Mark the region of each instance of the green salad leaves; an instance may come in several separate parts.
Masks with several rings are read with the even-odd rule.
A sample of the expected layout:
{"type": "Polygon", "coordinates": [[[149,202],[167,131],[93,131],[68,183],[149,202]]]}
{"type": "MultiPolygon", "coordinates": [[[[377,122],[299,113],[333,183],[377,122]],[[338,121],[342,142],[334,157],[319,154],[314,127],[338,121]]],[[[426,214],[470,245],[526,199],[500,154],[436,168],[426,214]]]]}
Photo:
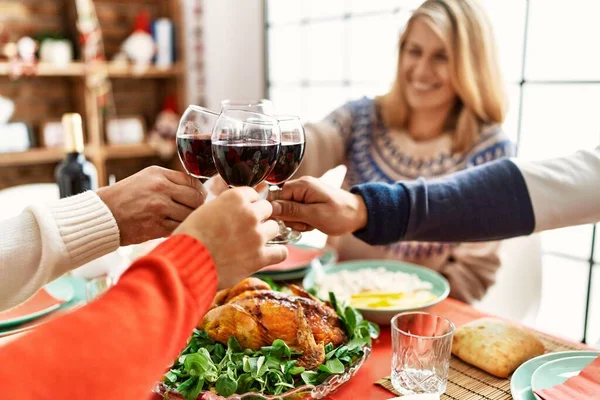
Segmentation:
{"type": "Polygon", "coordinates": [[[379,336],[379,329],[377,325],[363,319],[362,315],[354,308],[338,302],[334,294],[330,292],[329,301],[336,311],[349,338],[349,342],[336,348],[329,344],[325,346],[326,359],[316,370],[309,371],[297,365],[297,358],[302,354],[292,350],[284,341],[277,339],[269,346],[263,347],[257,351],[242,349],[235,337],[231,337],[226,346],[211,339],[205,331],[195,329],[186,347],[164,377],[164,384],[169,388],[181,393],[186,400],[195,400],[202,391],[210,390],[226,398],[235,393],[258,392],[271,395],[277,395],[304,384],[318,385],[332,375],[341,374],[355,361],[363,356],[363,346],[371,343],[371,339],[379,336]]]}

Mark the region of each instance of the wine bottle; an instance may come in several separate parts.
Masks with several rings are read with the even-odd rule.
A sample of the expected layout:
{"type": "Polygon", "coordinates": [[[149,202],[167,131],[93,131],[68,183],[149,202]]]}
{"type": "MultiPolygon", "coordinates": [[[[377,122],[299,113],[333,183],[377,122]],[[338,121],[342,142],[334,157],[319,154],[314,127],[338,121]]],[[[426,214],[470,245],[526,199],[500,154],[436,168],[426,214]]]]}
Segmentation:
{"type": "Polygon", "coordinates": [[[55,177],[59,188],[60,198],[63,198],[81,193],[90,190],[96,189],[98,185],[98,178],[96,169],[92,163],[85,158],[84,153],[83,125],[81,115],[74,113],[63,114],[62,122],[65,138],[65,149],[66,153],[65,157],[58,165],[55,171],[55,177]]]}

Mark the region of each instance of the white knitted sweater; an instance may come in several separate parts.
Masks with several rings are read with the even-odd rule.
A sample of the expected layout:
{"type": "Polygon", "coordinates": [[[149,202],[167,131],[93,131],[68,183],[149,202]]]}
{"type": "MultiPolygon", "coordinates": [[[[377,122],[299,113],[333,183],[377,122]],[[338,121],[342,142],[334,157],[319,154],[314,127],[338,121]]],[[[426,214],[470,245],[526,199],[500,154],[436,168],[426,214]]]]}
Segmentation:
{"type": "Polygon", "coordinates": [[[35,204],[28,207],[18,216],[0,222],[0,310],[8,309],[22,302],[34,294],[45,284],[59,277],[67,272],[92,260],[116,250],[119,245],[119,232],[117,224],[110,210],[100,199],[95,192],[89,191],[82,194],[46,204],[35,204]]]}

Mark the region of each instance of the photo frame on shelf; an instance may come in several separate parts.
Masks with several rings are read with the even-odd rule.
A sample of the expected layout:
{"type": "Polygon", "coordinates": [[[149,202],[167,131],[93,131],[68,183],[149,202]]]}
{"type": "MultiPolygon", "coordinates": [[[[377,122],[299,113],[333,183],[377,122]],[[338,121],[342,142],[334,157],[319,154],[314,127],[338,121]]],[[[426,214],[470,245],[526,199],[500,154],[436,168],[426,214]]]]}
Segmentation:
{"type": "Polygon", "coordinates": [[[140,144],[145,141],[146,133],[146,125],[143,117],[136,115],[129,116],[121,116],[107,119],[106,128],[106,136],[108,144],[113,145],[127,145],[140,144]]]}
{"type": "Polygon", "coordinates": [[[61,120],[57,119],[51,119],[43,122],[41,126],[41,146],[49,148],[63,148],[65,143],[64,130],[61,120]]]}

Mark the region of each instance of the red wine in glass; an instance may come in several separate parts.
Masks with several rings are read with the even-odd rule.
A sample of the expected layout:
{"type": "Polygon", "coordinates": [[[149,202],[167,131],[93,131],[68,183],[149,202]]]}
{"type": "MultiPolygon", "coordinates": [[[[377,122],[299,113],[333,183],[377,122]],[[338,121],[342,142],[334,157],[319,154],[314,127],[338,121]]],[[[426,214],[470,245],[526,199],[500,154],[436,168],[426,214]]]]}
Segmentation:
{"type": "Polygon", "coordinates": [[[281,185],[290,178],[298,169],[304,156],[305,142],[299,143],[281,143],[280,148],[275,166],[266,179],[268,183],[276,185],[281,185]]]}
{"type": "Polygon", "coordinates": [[[220,141],[212,143],[212,152],[217,171],[229,186],[247,186],[254,187],[264,180],[272,170],[276,162],[280,146],[278,142],[266,141],[238,140],[240,141],[220,141]]]}
{"type": "Polygon", "coordinates": [[[191,135],[184,135],[178,136],[176,141],[178,153],[181,161],[189,174],[197,178],[208,178],[214,176],[217,172],[212,154],[211,138],[210,134],[202,135],[193,134],[191,135]]]}

